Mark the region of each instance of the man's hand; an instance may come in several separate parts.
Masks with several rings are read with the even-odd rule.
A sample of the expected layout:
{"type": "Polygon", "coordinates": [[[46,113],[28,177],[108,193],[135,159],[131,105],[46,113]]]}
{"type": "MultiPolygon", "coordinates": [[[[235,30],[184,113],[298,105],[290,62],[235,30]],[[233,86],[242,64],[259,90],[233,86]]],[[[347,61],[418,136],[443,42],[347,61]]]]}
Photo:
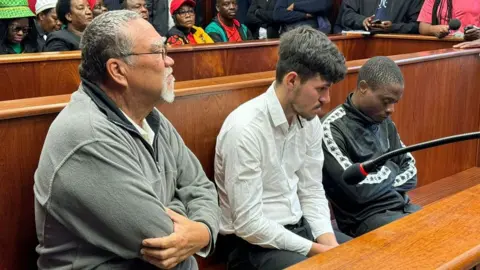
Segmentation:
{"type": "Polygon", "coordinates": [[[305,16],[307,19],[312,18],[313,18],[313,15],[312,15],[308,13],[306,13],[305,16]]]}
{"type": "Polygon", "coordinates": [[[334,248],[334,246],[330,246],[317,243],[313,242],[312,246],[308,254],[306,255],[309,257],[311,257],[318,254],[323,253],[333,248],[334,248]]]}
{"type": "Polygon", "coordinates": [[[203,223],[192,221],[185,217],[169,209],[165,210],[174,223],[174,233],[166,237],[146,239],[142,242],[143,246],[144,246],[141,251],[146,261],[162,269],[169,269],[174,267],[178,264],[194,254],[210,243],[210,233],[208,227],[203,223]]]}
{"type": "Polygon", "coordinates": [[[477,39],[479,40],[469,42],[465,42],[458,44],[454,45],[453,47],[459,49],[479,48],[480,48],[480,39],[477,39]]]}
{"type": "Polygon", "coordinates": [[[442,38],[448,35],[449,33],[449,26],[447,25],[435,25],[431,26],[432,31],[434,35],[438,38],[442,38]]]}
{"type": "Polygon", "coordinates": [[[392,26],[392,22],[390,21],[383,21],[377,24],[371,24],[371,29],[377,30],[381,30],[387,32],[392,26]]]}
{"type": "Polygon", "coordinates": [[[480,28],[475,27],[471,29],[468,29],[464,34],[464,39],[468,41],[472,41],[475,40],[480,39],[480,28]]]}
{"type": "Polygon", "coordinates": [[[289,11],[293,11],[294,9],[294,3],[293,3],[286,9],[289,11]]]}
{"type": "Polygon", "coordinates": [[[321,235],[320,235],[316,238],[316,242],[320,244],[326,245],[328,246],[335,247],[339,245],[337,241],[334,233],[325,233],[321,235]]]}
{"type": "Polygon", "coordinates": [[[369,30],[371,26],[371,23],[374,17],[374,15],[373,14],[372,16],[365,18],[363,22],[363,27],[364,27],[366,31],[370,31],[369,30]]]}

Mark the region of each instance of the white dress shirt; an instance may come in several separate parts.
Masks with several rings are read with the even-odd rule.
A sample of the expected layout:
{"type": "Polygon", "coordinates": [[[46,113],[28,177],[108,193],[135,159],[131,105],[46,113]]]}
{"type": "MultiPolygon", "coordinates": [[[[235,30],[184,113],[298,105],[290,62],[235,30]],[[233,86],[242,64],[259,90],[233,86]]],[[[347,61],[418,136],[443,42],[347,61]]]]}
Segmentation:
{"type": "Polygon", "coordinates": [[[312,242],[284,228],[283,225],[296,224],[303,216],[309,222],[314,237],[333,232],[330,219],[330,214],[322,183],[322,170],[324,158],[322,147],[322,126],[317,116],[309,122],[296,117],[289,126],[285,114],[275,92],[273,83],[265,93],[240,106],[227,117],[217,138],[215,161],[215,180],[218,188],[220,205],[222,212],[220,228],[220,234],[235,234],[253,244],[268,248],[292,251],[307,255],[312,246],[312,242]]]}

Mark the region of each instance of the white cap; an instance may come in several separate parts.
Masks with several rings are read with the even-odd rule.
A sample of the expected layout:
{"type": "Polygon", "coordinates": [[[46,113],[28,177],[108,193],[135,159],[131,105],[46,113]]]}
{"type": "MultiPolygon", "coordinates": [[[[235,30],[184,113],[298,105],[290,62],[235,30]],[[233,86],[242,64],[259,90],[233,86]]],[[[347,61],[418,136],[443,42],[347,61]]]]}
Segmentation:
{"type": "Polygon", "coordinates": [[[37,0],[37,1],[35,5],[35,12],[37,16],[40,12],[41,12],[47,9],[54,8],[55,8],[56,4],[57,4],[57,0],[37,0]]]}

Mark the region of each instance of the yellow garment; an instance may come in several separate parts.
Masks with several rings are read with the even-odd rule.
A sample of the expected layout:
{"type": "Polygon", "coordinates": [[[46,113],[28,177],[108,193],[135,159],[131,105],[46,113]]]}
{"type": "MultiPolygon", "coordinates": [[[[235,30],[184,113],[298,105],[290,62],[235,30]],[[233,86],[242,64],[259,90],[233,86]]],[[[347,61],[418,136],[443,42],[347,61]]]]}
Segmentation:
{"type": "Polygon", "coordinates": [[[214,42],[211,38],[201,27],[193,26],[191,27],[196,30],[194,34],[193,33],[194,38],[198,45],[199,44],[214,43],[214,42]]]}

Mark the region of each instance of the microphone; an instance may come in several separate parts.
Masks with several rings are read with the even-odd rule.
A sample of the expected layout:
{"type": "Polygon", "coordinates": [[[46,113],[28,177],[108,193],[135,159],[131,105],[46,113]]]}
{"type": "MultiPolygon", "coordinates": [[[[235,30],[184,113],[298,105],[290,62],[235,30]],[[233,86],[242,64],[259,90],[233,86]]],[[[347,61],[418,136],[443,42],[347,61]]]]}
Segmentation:
{"type": "Polygon", "coordinates": [[[362,181],[367,177],[369,173],[375,171],[378,167],[382,165],[391,158],[400,155],[404,154],[408,152],[412,152],[441,145],[462,141],[473,139],[480,139],[480,132],[473,132],[469,133],[451,136],[433,140],[421,143],[398,149],[386,153],[372,160],[367,161],[362,163],[356,163],[347,168],[342,175],[343,180],[348,184],[352,185],[356,185],[362,181]]]}
{"type": "Polygon", "coordinates": [[[454,30],[454,31],[458,30],[461,26],[461,24],[460,20],[456,19],[451,19],[448,24],[449,28],[449,30],[454,30]]]}

